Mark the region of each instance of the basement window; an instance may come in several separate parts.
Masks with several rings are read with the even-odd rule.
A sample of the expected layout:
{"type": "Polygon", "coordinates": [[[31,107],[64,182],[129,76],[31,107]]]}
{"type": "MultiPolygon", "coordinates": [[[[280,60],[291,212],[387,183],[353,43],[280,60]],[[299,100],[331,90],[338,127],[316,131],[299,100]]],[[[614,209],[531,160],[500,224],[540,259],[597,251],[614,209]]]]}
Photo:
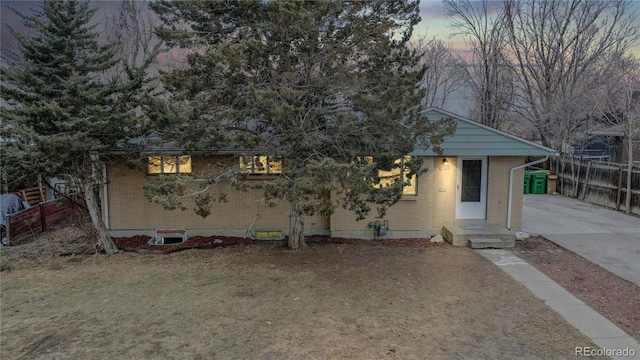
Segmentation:
{"type": "Polygon", "coordinates": [[[255,239],[258,240],[280,240],[284,239],[284,237],[281,230],[259,230],[255,231],[255,239]]]}
{"type": "Polygon", "coordinates": [[[186,230],[176,229],[157,229],[155,237],[149,240],[149,245],[164,245],[179,244],[183,243],[187,241],[187,234],[186,230]]]}
{"type": "Polygon", "coordinates": [[[192,168],[191,157],[188,155],[183,155],[181,156],[148,156],[148,162],[147,173],[151,175],[171,174],[182,173],[192,173],[192,168]]]}

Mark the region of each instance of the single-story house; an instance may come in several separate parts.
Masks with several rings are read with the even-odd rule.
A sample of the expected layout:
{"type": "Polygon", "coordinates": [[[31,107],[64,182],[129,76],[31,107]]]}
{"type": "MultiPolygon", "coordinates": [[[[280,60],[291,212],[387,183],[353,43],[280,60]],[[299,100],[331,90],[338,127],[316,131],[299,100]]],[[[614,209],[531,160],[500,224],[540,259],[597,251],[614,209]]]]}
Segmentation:
{"type": "MultiPolygon", "coordinates": [[[[439,155],[428,149],[417,149],[410,155],[423,157],[428,171],[420,176],[407,190],[400,201],[388,210],[384,220],[389,226],[384,238],[422,238],[440,234],[455,245],[466,245],[469,236],[494,237],[513,239],[513,232],[521,226],[522,216],[523,176],[526,157],[531,156],[544,158],[555,154],[553,150],[486,126],[438,108],[428,108],[422,113],[432,121],[451,116],[457,123],[455,135],[446,138],[442,144],[443,154],[439,155]]],[[[160,205],[148,202],[143,195],[143,184],[157,179],[157,174],[165,172],[195,172],[206,166],[214,157],[192,157],[176,148],[165,148],[150,157],[149,166],[145,169],[128,167],[125,159],[107,164],[104,172],[105,184],[102,190],[102,209],[105,223],[113,236],[153,235],[157,229],[184,229],[189,235],[252,236],[258,234],[287,235],[289,206],[284,200],[273,208],[261,201],[262,193],[258,191],[230,190],[225,202],[213,204],[212,213],[204,219],[192,211],[164,210],[160,205]]],[[[307,235],[327,235],[333,237],[374,239],[377,235],[369,224],[376,221],[374,213],[365,221],[356,221],[354,214],[339,207],[331,216],[314,215],[305,217],[305,230],[307,235]]],[[[265,159],[269,165],[255,169],[257,181],[272,172],[277,172],[277,162],[265,159]]],[[[230,154],[218,154],[227,157],[235,156],[230,154]]]]}

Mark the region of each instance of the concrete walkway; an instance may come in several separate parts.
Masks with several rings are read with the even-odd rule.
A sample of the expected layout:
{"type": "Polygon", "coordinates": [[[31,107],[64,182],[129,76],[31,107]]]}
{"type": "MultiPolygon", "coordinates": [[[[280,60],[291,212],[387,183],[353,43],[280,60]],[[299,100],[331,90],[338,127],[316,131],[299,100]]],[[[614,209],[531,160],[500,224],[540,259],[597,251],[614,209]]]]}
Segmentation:
{"type": "Polygon", "coordinates": [[[523,200],[523,221],[522,230],[532,235],[540,235],[553,242],[567,249],[640,286],[640,218],[636,217],[560,195],[538,195],[526,194],[523,200]]]}
{"type": "MultiPolygon", "coordinates": [[[[546,304],[565,318],[567,322],[592,339],[594,343],[602,349],[609,349],[611,355],[615,355],[615,351],[633,350],[634,356],[610,356],[614,359],[640,359],[640,343],[620,329],[614,324],[591,308],[531,265],[514,255],[510,250],[477,250],[480,254],[497,265],[504,271],[527,288],[536,296],[545,301],[546,304]]],[[[576,347],[586,347],[588,344],[575,344],[576,347]]],[[[567,358],[573,358],[575,354],[567,354],[567,358]]]]}

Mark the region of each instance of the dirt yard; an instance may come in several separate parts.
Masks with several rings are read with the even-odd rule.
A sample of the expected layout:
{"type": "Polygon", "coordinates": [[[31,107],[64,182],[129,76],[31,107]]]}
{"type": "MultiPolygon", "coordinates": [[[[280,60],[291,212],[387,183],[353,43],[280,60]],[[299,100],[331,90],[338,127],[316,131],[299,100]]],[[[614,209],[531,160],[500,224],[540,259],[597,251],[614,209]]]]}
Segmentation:
{"type": "Polygon", "coordinates": [[[308,250],[295,252],[276,244],[243,244],[207,249],[187,250],[165,255],[143,255],[124,251],[114,255],[72,255],[68,242],[90,250],[89,240],[75,239],[69,230],[61,229],[33,243],[2,249],[2,268],[0,286],[0,358],[5,359],[279,359],[287,358],[350,359],[396,358],[401,359],[572,359],[575,346],[596,346],[522,286],[471,249],[424,242],[391,242],[384,246],[369,246],[356,243],[312,243],[308,250]],[[36,255],[26,255],[26,249],[39,249],[36,255]]]}

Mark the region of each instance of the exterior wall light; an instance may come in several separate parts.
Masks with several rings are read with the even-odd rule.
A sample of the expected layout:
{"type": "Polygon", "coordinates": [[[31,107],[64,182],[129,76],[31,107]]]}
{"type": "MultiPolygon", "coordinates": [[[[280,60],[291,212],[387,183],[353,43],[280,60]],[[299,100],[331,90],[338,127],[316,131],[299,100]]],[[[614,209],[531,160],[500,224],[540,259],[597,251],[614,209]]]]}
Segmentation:
{"type": "Polygon", "coordinates": [[[443,169],[447,169],[449,168],[449,164],[447,158],[443,158],[442,160],[443,164],[443,169]]]}

